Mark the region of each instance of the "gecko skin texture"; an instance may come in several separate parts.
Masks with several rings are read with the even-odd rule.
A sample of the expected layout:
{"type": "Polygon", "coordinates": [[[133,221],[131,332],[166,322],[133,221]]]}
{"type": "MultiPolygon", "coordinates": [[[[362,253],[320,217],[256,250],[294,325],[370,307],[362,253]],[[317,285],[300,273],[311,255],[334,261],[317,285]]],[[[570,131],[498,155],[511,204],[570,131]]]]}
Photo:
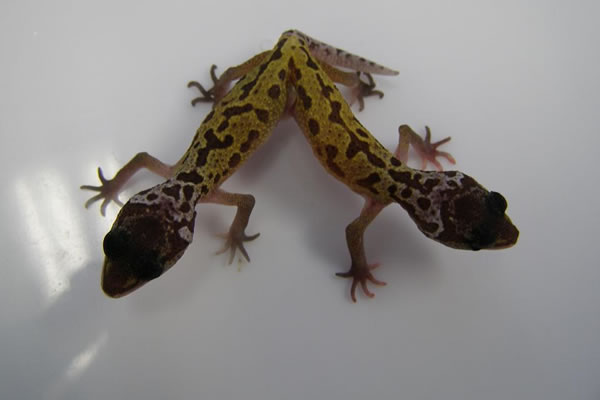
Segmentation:
{"type": "Polygon", "coordinates": [[[146,168],[166,178],[164,182],[135,195],[123,206],[103,243],[105,257],[101,282],[102,289],[110,297],[124,296],[161,275],[177,262],[193,239],[197,203],[209,202],[237,206],[237,213],[227,235],[223,251],[230,251],[230,263],[238,250],[249,260],[244,243],[256,238],[259,234],[247,236],[245,230],[255,201],[252,195],[226,193],[219,186],[238,169],[269,136],[277,123],[286,115],[291,115],[300,127],[318,160],[331,175],[365,198],[365,205],[360,215],[345,230],[351,261],[350,270],[337,275],[351,278],[351,299],[356,302],[356,288],[360,285],[365,295],[372,297],[366,283],[383,285],[372,274],[373,265],[367,263],[363,242],[365,229],[385,206],[395,202],[403,208],[425,236],[452,248],[473,250],[508,248],[516,243],[519,233],[506,214],[507,202],[499,193],[487,190],[474,179],[459,171],[442,171],[435,157],[442,156],[454,163],[450,154],[437,151],[437,147],[450,138],[431,144],[429,128],[424,141],[405,124],[399,127],[400,141],[396,153],[388,152],[356,118],[334,82],[350,87],[352,95],[363,107],[363,97],[384,94],[376,90],[370,74],[397,75],[396,71],[316,40],[296,30],[285,31],[272,50],[262,52],[236,67],[229,68],[217,79],[212,68],[214,87],[206,91],[199,83],[189,83],[202,91],[204,97],[193,100],[213,102],[213,108],[204,119],[187,150],[176,164],[168,166],[146,153],[139,153],[109,181],[98,170],[102,186],[81,186],[101,193],[86,202],[86,207],[97,200],[103,200],[101,212],[111,200],[119,203],[118,194],[129,178],[139,169],[146,168]],[[416,170],[405,165],[409,143],[424,158],[438,167],[438,171],[416,170]],[[336,67],[348,68],[355,72],[345,72],[336,67]],[[369,83],[360,79],[361,74],[368,77],[369,83]]]}

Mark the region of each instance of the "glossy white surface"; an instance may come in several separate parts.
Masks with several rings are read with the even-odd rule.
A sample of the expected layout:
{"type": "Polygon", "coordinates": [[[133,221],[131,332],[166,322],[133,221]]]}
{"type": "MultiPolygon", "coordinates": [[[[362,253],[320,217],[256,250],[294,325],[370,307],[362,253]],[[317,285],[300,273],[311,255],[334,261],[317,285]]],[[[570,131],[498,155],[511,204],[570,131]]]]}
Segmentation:
{"type": "MultiPolygon", "coordinates": [[[[0,399],[155,399],[178,398],[223,399],[600,399],[600,270],[598,266],[598,112],[600,104],[598,2],[586,1],[483,2],[479,1],[340,2],[201,2],[4,1],[0,6],[0,90],[2,265],[0,284],[0,399]],[[296,126],[289,120],[280,124],[269,141],[239,173],[223,186],[229,190],[254,193],[258,201],[248,229],[262,236],[248,247],[253,262],[226,266],[226,257],[212,255],[222,243],[212,235],[226,230],[235,210],[203,205],[198,210],[195,241],[175,269],[120,301],[106,298],[99,289],[103,237],[118,212],[114,205],[103,219],[97,205],[86,211],[82,205],[91,193],[79,191],[80,184],[95,184],[98,164],[110,175],[142,149],[170,163],[182,155],[208,108],[188,105],[195,92],[184,87],[191,78],[207,83],[210,63],[225,68],[271,46],[283,30],[296,27],[315,37],[400,70],[400,77],[376,79],[386,95],[383,100],[369,99],[360,119],[389,149],[395,147],[397,126],[405,122],[420,130],[428,123],[436,137],[453,136],[447,148],[458,160],[457,167],[508,198],[509,214],[522,233],[518,245],[507,251],[471,253],[452,250],[425,239],[397,205],[386,209],[370,228],[366,238],[367,256],[384,264],[375,275],[388,283],[371,301],[360,294],[358,305],[349,301],[349,282],[333,276],[349,267],[343,227],[360,211],[362,200],[323,172],[296,126]]],[[[122,199],[160,181],[145,172],[137,175],[122,199]]]]}

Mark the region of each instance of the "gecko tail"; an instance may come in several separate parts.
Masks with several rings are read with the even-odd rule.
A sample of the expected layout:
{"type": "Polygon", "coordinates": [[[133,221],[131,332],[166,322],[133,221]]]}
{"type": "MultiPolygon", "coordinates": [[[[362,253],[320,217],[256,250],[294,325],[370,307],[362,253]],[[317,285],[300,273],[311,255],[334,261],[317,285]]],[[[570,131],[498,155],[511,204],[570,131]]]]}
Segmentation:
{"type": "Polygon", "coordinates": [[[349,69],[360,72],[391,76],[398,75],[399,72],[349,52],[332,46],[328,44],[315,39],[297,30],[287,30],[284,34],[294,35],[306,41],[311,53],[318,59],[330,65],[349,69]]]}

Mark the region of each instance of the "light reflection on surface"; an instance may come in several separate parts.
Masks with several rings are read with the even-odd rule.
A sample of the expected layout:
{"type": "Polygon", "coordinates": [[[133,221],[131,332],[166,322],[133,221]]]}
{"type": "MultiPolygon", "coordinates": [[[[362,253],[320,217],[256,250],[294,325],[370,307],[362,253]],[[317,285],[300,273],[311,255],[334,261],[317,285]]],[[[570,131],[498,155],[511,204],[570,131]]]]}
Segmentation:
{"type": "Polygon", "coordinates": [[[72,359],[63,376],[53,385],[47,391],[44,397],[50,400],[65,398],[65,393],[70,385],[76,380],[90,367],[102,348],[105,346],[108,339],[108,333],[105,331],[100,333],[94,341],[86,348],[72,359]]]}
{"type": "Polygon", "coordinates": [[[75,357],[74,357],[65,373],[65,379],[71,381],[76,379],[89,367],[96,356],[107,340],[108,336],[107,332],[102,332],[95,341],[90,344],[87,348],[75,357]]]}
{"type": "Polygon", "coordinates": [[[83,230],[76,215],[75,204],[69,196],[73,191],[56,171],[46,169],[38,175],[16,181],[15,190],[24,227],[31,243],[32,266],[37,267],[35,274],[38,278],[41,291],[44,297],[44,305],[48,306],[52,303],[70,288],[70,278],[85,265],[89,258],[89,250],[86,244],[83,230]]]}

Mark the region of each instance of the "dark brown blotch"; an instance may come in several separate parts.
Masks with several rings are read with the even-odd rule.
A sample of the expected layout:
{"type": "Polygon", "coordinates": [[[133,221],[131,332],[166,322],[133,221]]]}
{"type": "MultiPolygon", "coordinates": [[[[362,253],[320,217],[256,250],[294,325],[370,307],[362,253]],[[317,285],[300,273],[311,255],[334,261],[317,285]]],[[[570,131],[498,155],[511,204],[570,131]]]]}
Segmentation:
{"type": "MultiPolygon", "coordinates": [[[[305,54],[307,58],[306,65],[310,68],[314,70],[318,70],[319,68],[319,66],[314,62],[312,58],[308,52],[305,48],[301,48],[301,49],[305,54]]],[[[329,53],[329,52],[327,48],[325,50],[328,55],[329,53]]]]}
{"type": "Polygon", "coordinates": [[[376,173],[371,173],[368,177],[361,179],[357,180],[356,182],[357,184],[370,190],[372,193],[377,195],[379,192],[372,186],[381,181],[381,177],[376,173]]]}
{"type": "Polygon", "coordinates": [[[194,191],[194,187],[190,185],[187,185],[183,187],[183,193],[186,200],[190,201],[193,197],[194,191]]]}
{"type": "Polygon", "coordinates": [[[390,159],[390,163],[394,166],[398,166],[397,167],[402,165],[401,161],[399,160],[395,157],[391,157],[390,159]]]}
{"type": "Polygon", "coordinates": [[[260,121],[263,123],[267,123],[269,119],[269,111],[264,109],[255,109],[255,113],[259,121],[260,121]]]}
{"type": "Polygon", "coordinates": [[[227,119],[223,121],[222,121],[220,125],[217,128],[217,132],[219,133],[224,131],[229,125],[229,123],[227,119]]]}
{"type": "Polygon", "coordinates": [[[417,199],[417,203],[419,207],[423,210],[428,210],[431,205],[431,201],[427,198],[425,197],[421,197],[417,199]]]}
{"type": "Polygon", "coordinates": [[[230,158],[228,162],[228,164],[230,168],[234,168],[240,163],[241,159],[241,157],[239,153],[234,153],[230,158]]]}
{"type": "Polygon", "coordinates": [[[198,184],[203,182],[204,181],[204,177],[200,175],[195,171],[197,170],[193,170],[189,172],[180,172],[176,177],[177,180],[184,182],[188,182],[194,184],[198,184]]]}
{"type": "Polygon", "coordinates": [[[370,147],[368,142],[364,142],[360,140],[353,134],[349,130],[351,142],[348,145],[346,152],[347,158],[352,159],[357,153],[361,152],[366,155],[367,159],[370,163],[378,168],[384,168],[385,164],[383,160],[371,152],[370,147]]]}
{"type": "Polygon", "coordinates": [[[339,124],[344,125],[343,121],[340,114],[341,107],[341,103],[337,101],[333,101],[330,103],[331,107],[331,112],[328,117],[330,121],[339,124]]]}
{"type": "Polygon", "coordinates": [[[215,134],[211,128],[204,135],[206,142],[206,146],[198,150],[197,155],[196,165],[200,167],[204,166],[207,162],[208,156],[212,150],[219,149],[223,149],[229,147],[233,144],[233,137],[230,135],[226,135],[222,142],[215,134]]]}
{"type": "Polygon", "coordinates": [[[324,97],[328,99],[330,98],[331,93],[333,93],[334,89],[330,86],[325,84],[322,78],[318,72],[316,76],[317,79],[321,88],[321,92],[324,97]]]}
{"type": "Polygon", "coordinates": [[[184,202],[180,207],[179,210],[183,213],[188,213],[191,209],[191,207],[189,203],[188,202],[184,202]]]}
{"type": "Polygon", "coordinates": [[[332,172],[340,177],[344,177],[346,175],[345,174],[341,169],[335,162],[334,160],[337,154],[338,154],[338,150],[335,146],[331,145],[327,145],[325,148],[327,159],[326,163],[329,168],[332,172]]]}
{"type": "Polygon", "coordinates": [[[359,128],[357,130],[356,128],[356,133],[360,136],[364,138],[368,138],[369,136],[369,134],[365,131],[359,128]]]}
{"type": "Polygon", "coordinates": [[[180,198],[180,194],[181,186],[182,185],[176,184],[172,186],[166,186],[161,189],[162,192],[166,195],[176,200],[177,202],[180,198]]]}
{"type": "Polygon", "coordinates": [[[206,123],[210,121],[213,118],[214,114],[214,110],[213,110],[209,112],[206,116],[202,123],[206,123]]]}
{"type": "Polygon", "coordinates": [[[311,108],[312,104],[312,100],[310,96],[307,93],[304,87],[300,85],[297,85],[296,90],[298,97],[301,101],[303,105],[305,110],[307,110],[311,108]]]}
{"type": "Polygon", "coordinates": [[[425,185],[420,183],[419,180],[422,176],[420,173],[416,173],[413,175],[408,171],[398,171],[393,169],[389,169],[388,173],[393,180],[397,182],[401,183],[411,188],[421,192],[425,195],[428,195],[432,190],[439,182],[439,179],[427,179],[428,184],[425,185]]]}
{"type": "Polygon", "coordinates": [[[436,178],[432,179],[428,179],[424,182],[423,186],[425,187],[427,192],[431,192],[435,186],[437,186],[440,182],[440,180],[436,178]]]}
{"type": "Polygon", "coordinates": [[[439,226],[437,223],[433,222],[421,222],[419,225],[422,230],[428,233],[433,233],[437,231],[439,227],[439,226]]]}
{"type": "Polygon", "coordinates": [[[250,150],[251,147],[253,142],[259,137],[259,132],[256,130],[250,130],[248,134],[247,139],[244,143],[242,143],[240,147],[240,151],[244,153],[250,150]]]}
{"type": "Polygon", "coordinates": [[[310,118],[308,122],[308,127],[310,132],[313,136],[317,135],[320,131],[320,127],[318,121],[312,118],[310,118]]]}
{"type": "Polygon", "coordinates": [[[278,99],[281,93],[281,90],[279,85],[275,84],[268,89],[267,94],[273,99],[278,99]]]}
{"type": "Polygon", "coordinates": [[[234,116],[249,112],[253,110],[253,108],[252,104],[248,103],[241,106],[232,106],[227,108],[223,111],[223,115],[228,119],[234,116]]]}
{"type": "Polygon", "coordinates": [[[302,76],[302,75],[299,69],[295,66],[295,62],[293,57],[290,57],[289,61],[288,62],[288,68],[291,74],[290,77],[292,81],[296,82],[300,80],[302,76]]]}

